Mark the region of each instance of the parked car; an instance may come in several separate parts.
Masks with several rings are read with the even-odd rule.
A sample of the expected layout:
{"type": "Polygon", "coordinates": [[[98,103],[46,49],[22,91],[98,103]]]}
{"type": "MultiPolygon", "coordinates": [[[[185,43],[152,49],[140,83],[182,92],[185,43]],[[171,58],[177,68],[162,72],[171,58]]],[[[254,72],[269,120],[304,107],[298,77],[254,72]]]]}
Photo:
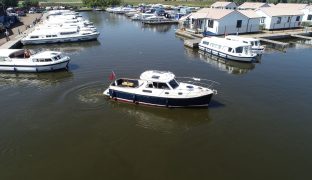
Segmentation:
{"type": "Polygon", "coordinates": [[[20,16],[26,16],[26,13],[24,11],[20,10],[21,11],[16,11],[17,15],[20,16]]]}

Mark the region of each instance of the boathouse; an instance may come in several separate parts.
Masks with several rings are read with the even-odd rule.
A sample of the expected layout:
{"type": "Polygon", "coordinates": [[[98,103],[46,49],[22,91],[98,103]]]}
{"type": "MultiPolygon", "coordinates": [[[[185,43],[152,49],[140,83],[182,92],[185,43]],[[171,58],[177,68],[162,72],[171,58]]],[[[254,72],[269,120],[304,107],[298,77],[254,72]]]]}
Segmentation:
{"type": "Polygon", "coordinates": [[[258,16],[254,13],[249,12],[243,13],[239,11],[228,9],[203,8],[195,13],[192,13],[187,16],[181,18],[179,22],[182,22],[184,28],[188,31],[195,33],[203,33],[206,35],[218,35],[243,33],[258,32],[260,24],[260,16],[258,16]]]}
{"type": "Polygon", "coordinates": [[[237,7],[237,5],[233,2],[228,2],[218,1],[214,3],[209,7],[213,8],[218,9],[236,9],[237,7]]]}
{"type": "Polygon", "coordinates": [[[299,10],[295,8],[281,8],[274,6],[276,7],[261,8],[255,11],[259,16],[264,17],[264,19],[263,23],[264,29],[271,30],[284,29],[288,29],[300,27],[302,19],[304,13],[299,10]]]}
{"type": "Polygon", "coordinates": [[[265,7],[269,7],[271,6],[267,3],[257,2],[245,2],[239,6],[238,7],[237,9],[242,10],[254,10],[265,7]]]}

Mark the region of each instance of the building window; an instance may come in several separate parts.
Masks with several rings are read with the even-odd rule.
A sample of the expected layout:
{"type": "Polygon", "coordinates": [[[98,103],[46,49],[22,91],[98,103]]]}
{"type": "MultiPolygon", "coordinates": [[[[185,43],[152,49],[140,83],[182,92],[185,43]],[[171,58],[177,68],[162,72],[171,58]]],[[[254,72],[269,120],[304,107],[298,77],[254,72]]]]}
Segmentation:
{"type": "Polygon", "coordinates": [[[261,22],[263,25],[265,18],[261,18],[260,20],[260,24],[261,22]]]}
{"type": "Polygon", "coordinates": [[[289,15],[287,22],[290,22],[291,21],[291,17],[289,15]]]}
{"type": "Polygon", "coordinates": [[[277,17],[277,21],[276,24],[280,24],[281,22],[281,17],[277,17]]]}
{"type": "Polygon", "coordinates": [[[297,16],[296,19],[296,21],[300,21],[300,16],[297,16]]]}
{"type": "Polygon", "coordinates": [[[242,26],[242,20],[237,20],[236,28],[241,28],[242,26]]]}
{"type": "Polygon", "coordinates": [[[214,20],[208,20],[208,26],[209,28],[213,28],[214,22],[214,20]]]}
{"type": "Polygon", "coordinates": [[[308,15],[307,20],[312,20],[312,15],[308,15]]]}

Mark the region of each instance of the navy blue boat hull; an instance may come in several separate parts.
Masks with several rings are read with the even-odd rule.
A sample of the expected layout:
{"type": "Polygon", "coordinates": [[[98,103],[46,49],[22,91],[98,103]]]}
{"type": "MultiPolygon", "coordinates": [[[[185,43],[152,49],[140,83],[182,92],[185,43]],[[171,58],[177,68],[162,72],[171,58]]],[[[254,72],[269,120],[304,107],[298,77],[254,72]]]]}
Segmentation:
{"type": "Polygon", "coordinates": [[[213,94],[210,94],[203,96],[192,98],[167,98],[161,97],[149,96],[137,94],[128,93],[126,92],[109,89],[109,95],[111,99],[122,101],[138,104],[142,104],[154,106],[169,107],[203,107],[208,106],[213,94]]]}

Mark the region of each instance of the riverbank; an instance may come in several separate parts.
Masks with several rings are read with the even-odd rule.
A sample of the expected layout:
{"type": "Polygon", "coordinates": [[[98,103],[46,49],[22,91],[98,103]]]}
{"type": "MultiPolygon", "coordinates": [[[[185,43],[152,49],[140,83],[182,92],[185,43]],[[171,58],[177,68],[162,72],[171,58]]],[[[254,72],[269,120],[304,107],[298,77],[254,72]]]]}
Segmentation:
{"type": "Polygon", "coordinates": [[[13,28],[9,29],[8,29],[10,41],[6,41],[6,39],[3,32],[2,34],[1,32],[0,45],[0,49],[5,49],[10,48],[15,46],[16,43],[17,45],[21,38],[26,35],[30,32],[32,31],[32,29],[34,22],[35,21],[42,18],[43,15],[41,14],[27,14],[27,16],[23,17],[21,17],[20,22],[21,23],[17,23],[13,28]]]}

